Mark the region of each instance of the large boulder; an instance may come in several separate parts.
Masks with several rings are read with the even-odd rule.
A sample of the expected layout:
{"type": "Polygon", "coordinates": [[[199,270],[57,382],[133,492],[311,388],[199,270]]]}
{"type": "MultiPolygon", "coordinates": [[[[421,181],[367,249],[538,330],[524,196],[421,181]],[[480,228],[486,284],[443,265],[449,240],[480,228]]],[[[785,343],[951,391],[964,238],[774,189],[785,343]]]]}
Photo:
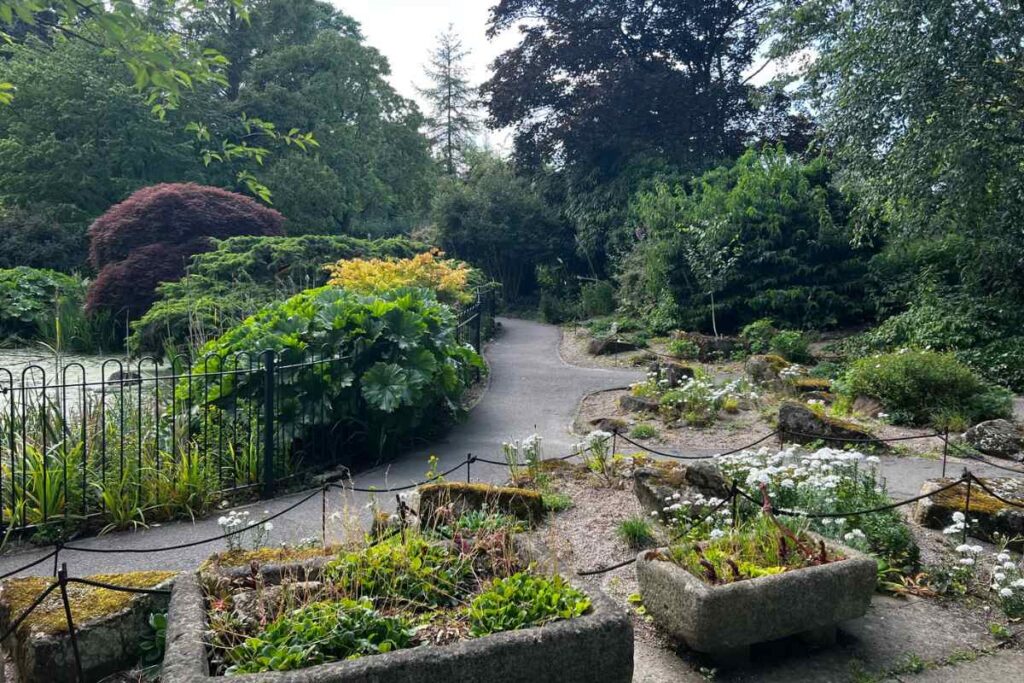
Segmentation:
{"type": "Polygon", "coordinates": [[[655,399],[647,397],[636,396],[632,394],[626,394],[619,399],[619,404],[623,411],[643,413],[645,412],[652,413],[659,411],[659,402],[655,399]]]}
{"type": "Polygon", "coordinates": [[[468,512],[486,509],[510,515],[531,523],[539,522],[546,515],[541,493],[534,490],[510,487],[502,487],[479,483],[445,482],[424,484],[418,488],[419,498],[419,519],[424,528],[432,528],[439,522],[449,521],[441,517],[450,517],[455,520],[468,512]]]}
{"type": "MultiPolygon", "coordinates": [[[[995,542],[998,537],[1014,539],[1011,544],[1019,550],[1024,543],[1024,508],[1008,504],[987,493],[975,483],[971,486],[970,511],[971,526],[969,532],[972,537],[995,542]]],[[[967,485],[963,484],[933,495],[916,503],[913,512],[914,520],[921,525],[936,529],[946,529],[955,523],[954,513],[963,513],[966,505],[967,485]]],[[[1024,478],[1014,477],[999,478],[982,478],[982,484],[1002,499],[1024,506],[1024,478]]],[[[952,483],[953,479],[933,479],[923,482],[921,495],[931,494],[952,483]]]]}
{"type": "Polygon", "coordinates": [[[595,338],[590,341],[587,349],[589,354],[598,356],[615,354],[638,350],[640,347],[635,343],[617,336],[605,337],[595,338]]]}
{"type": "Polygon", "coordinates": [[[672,362],[659,361],[650,365],[648,371],[656,376],[659,381],[663,380],[667,381],[669,387],[675,387],[681,385],[686,381],[695,377],[695,371],[692,367],[672,362]]]}
{"type": "Polygon", "coordinates": [[[1007,420],[998,419],[980,423],[968,429],[964,436],[965,442],[975,449],[987,455],[1019,461],[1024,461],[1024,431],[1017,425],[1007,420]]]}
{"type": "Polygon", "coordinates": [[[642,506],[649,514],[656,513],[664,519],[668,518],[664,508],[670,505],[670,501],[694,501],[699,494],[707,498],[718,498],[723,499],[729,496],[731,487],[718,466],[708,461],[693,461],[685,464],[676,462],[670,463],[658,463],[652,466],[639,468],[634,471],[634,492],[642,506]]]}
{"type": "Polygon", "coordinates": [[[745,363],[745,371],[752,381],[759,384],[781,385],[780,373],[791,365],[791,364],[779,355],[751,355],[745,363]]]}
{"type": "Polygon", "coordinates": [[[842,421],[820,414],[804,404],[787,401],[780,406],[777,426],[781,441],[805,444],[817,441],[823,441],[830,447],[838,448],[847,445],[854,445],[859,447],[870,446],[880,449],[885,447],[884,443],[875,439],[871,433],[854,424],[842,421]]]}

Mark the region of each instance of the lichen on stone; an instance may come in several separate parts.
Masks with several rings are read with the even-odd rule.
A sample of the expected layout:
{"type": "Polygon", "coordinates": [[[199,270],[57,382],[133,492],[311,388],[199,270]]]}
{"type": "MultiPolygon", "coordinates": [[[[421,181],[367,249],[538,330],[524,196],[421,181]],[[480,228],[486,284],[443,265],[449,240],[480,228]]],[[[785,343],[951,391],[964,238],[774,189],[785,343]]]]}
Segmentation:
{"type": "Polygon", "coordinates": [[[281,548],[265,547],[253,550],[244,550],[240,549],[213,554],[202,563],[199,571],[206,571],[217,568],[228,567],[242,567],[250,565],[255,562],[261,565],[294,563],[334,554],[334,548],[281,548]]]}

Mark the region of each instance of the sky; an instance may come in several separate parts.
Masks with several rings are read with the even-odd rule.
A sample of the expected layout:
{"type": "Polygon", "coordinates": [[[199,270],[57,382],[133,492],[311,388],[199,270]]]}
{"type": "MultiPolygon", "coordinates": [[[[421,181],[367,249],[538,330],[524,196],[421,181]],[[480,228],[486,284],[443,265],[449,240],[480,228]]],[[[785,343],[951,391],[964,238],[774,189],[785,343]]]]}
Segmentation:
{"type": "MultiPolygon", "coordinates": [[[[426,112],[426,107],[415,87],[428,85],[423,72],[430,50],[435,46],[437,37],[451,24],[462,39],[465,47],[471,52],[466,61],[472,83],[476,85],[487,79],[489,65],[497,55],[517,43],[517,33],[513,31],[500,35],[492,42],[485,36],[488,14],[493,0],[332,0],[334,5],[361,23],[366,42],[380,51],[390,61],[392,72],[390,82],[399,93],[417,101],[426,112]]],[[[499,149],[508,147],[508,131],[492,132],[485,134],[485,142],[499,149]]]]}

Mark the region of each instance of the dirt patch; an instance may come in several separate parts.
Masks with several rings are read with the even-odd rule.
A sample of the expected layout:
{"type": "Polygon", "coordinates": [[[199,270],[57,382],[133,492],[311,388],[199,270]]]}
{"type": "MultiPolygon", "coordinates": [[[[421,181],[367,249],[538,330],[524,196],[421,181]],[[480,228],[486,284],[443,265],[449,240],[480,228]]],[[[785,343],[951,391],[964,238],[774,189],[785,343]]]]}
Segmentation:
{"type": "MultiPolygon", "coordinates": [[[[593,429],[593,421],[605,418],[622,420],[627,426],[626,435],[638,424],[652,425],[657,431],[657,437],[637,441],[653,449],[679,453],[698,453],[723,452],[743,447],[763,437],[773,431],[774,427],[764,415],[763,411],[753,406],[747,410],[742,410],[735,414],[723,413],[715,424],[708,427],[669,427],[656,415],[632,413],[622,410],[619,406],[619,399],[629,392],[625,390],[613,390],[590,394],[583,399],[574,428],[578,433],[586,433],[593,429]]],[[[624,444],[620,450],[628,450],[635,447],[624,444]]]]}
{"type": "Polygon", "coordinates": [[[579,326],[563,326],[559,351],[562,361],[570,365],[592,368],[632,368],[648,364],[656,358],[646,350],[639,350],[601,356],[594,356],[587,352],[587,346],[593,337],[586,328],[579,326]]]}

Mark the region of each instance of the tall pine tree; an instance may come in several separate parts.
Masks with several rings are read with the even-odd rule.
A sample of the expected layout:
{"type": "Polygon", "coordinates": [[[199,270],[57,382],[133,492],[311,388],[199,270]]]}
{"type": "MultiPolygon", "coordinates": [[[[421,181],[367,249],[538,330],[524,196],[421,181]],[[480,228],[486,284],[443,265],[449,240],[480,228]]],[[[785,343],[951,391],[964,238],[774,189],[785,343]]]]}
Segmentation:
{"type": "Polygon", "coordinates": [[[448,175],[455,176],[463,164],[465,152],[472,142],[472,136],[479,128],[479,122],[476,112],[476,100],[474,88],[470,85],[464,60],[471,53],[463,47],[463,42],[450,24],[448,29],[438,36],[437,45],[430,53],[426,74],[430,82],[428,87],[419,89],[420,94],[430,103],[431,114],[428,120],[428,136],[448,175]]]}

